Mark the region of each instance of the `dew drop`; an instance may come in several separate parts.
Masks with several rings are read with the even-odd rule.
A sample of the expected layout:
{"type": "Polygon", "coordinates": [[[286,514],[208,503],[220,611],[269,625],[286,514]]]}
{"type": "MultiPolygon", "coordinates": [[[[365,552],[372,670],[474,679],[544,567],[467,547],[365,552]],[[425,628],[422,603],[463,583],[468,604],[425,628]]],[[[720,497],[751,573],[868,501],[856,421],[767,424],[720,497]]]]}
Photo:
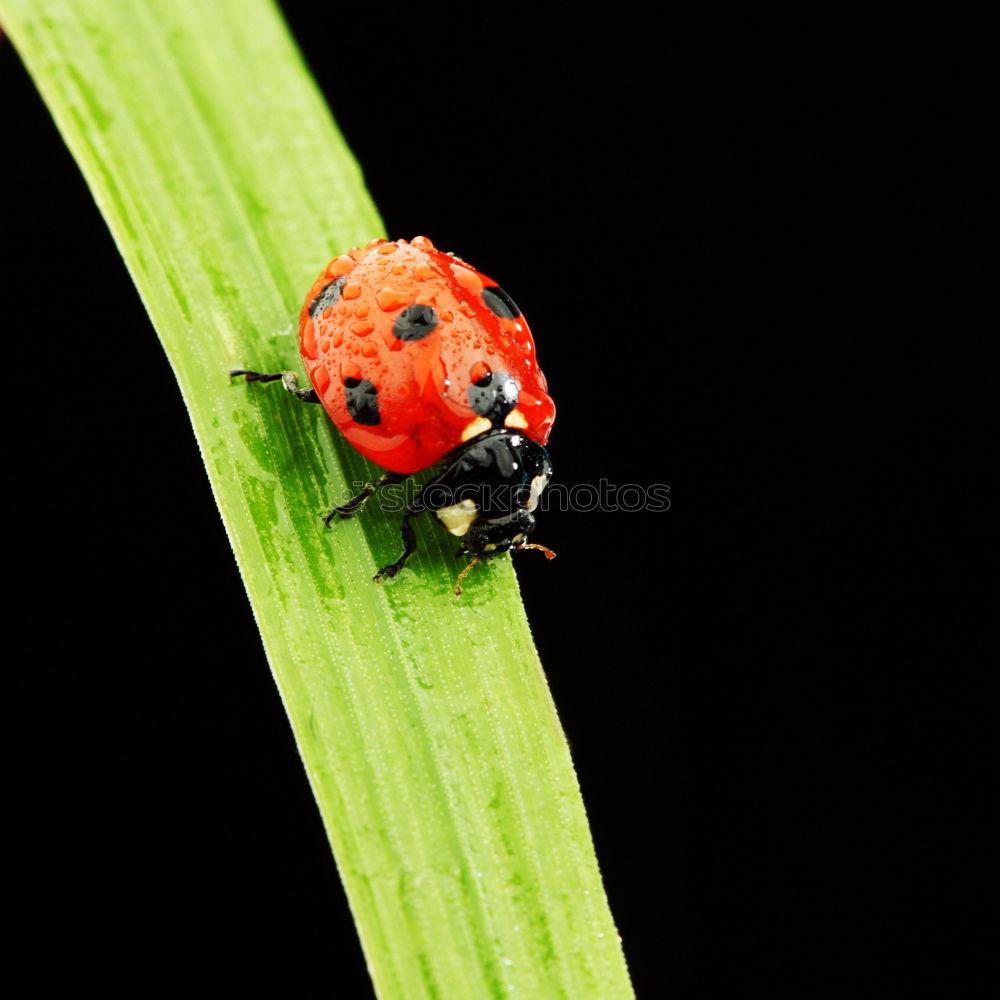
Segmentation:
{"type": "Polygon", "coordinates": [[[355,268],[355,261],[348,255],[344,254],[339,256],[330,262],[327,268],[327,273],[329,277],[334,278],[348,274],[355,268]]]}
{"type": "Polygon", "coordinates": [[[408,297],[391,289],[381,289],[376,294],[375,298],[377,303],[382,310],[387,312],[399,309],[408,303],[408,297]]]}

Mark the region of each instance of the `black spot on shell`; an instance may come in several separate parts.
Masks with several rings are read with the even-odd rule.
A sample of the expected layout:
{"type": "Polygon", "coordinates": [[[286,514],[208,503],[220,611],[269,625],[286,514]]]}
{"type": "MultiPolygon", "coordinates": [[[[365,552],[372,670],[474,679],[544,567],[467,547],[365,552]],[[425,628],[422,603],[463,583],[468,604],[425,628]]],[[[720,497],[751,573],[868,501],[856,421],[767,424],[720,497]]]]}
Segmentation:
{"type": "Polygon", "coordinates": [[[320,293],[311,303],[309,307],[309,315],[314,318],[318,313],[322,313],[326,308],[335,304],[340,298],[342,289],[346,281],[346,276],[340,276],[326,285],[320,293]]]}
{"type": "Polygon", "coordinates": [[[519,395],[519,387],[512,375],[505,373],[495,373],[470,385],[467,393],[470,405],[476,414],[488,418],[494,426],[502,426],[504,418],[516,407],[519,395]]]}
{"type": "Polygon", "coordinates": [[[485,303],[496,316],[506,319],[516,319],[521,315],[521,311],[508,293],[498,286],[483,288],[482,296],[485,303]]]}
{"type": "Polygon", "coordinates": [[[380,415],[377,388],[368,380],[352,378],[345,378],[344,385],[347,410],[354,421],[359,424],[373,426],[380,424],[380,415]]]}
{"type": "Polygon", "coordinates": [[[434,331],[440,321],[433,307],[421,304],[414,304],[404,309],[393,323],[393,333],[400,341],[409,342],[422,339],[434,331]]]}

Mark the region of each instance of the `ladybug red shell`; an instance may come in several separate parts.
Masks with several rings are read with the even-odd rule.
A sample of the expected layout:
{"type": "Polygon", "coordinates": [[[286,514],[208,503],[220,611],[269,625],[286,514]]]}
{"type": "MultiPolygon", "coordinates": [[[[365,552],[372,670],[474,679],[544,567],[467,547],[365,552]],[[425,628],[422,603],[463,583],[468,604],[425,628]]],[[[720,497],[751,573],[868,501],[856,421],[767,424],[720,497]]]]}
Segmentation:
{"type": "Polygon", "coordinates": [[[528,326],[513,300],[493,281],[462,260],[438,250],[423,236],[410,242],[377,240],[332,260],[310,289],[300,315],[300,345],[304,365],[322,405],[347,440],[368,459],[395,473],[409,474],[428,468],[466,442],[495,427],[517,429],[542,446],[547,443],[556,411],[535,356],[535,346],[528,326]]]}
{"type": "Polygon", "coordinates": [[[416,537],[409,519],[423,512],[433,513],[444,529],[462,541],[459,554],[473,557],[456,584],[476,562],[514,549],[540,549],[551,559],[552,551],[526,540],[536,525],[533,512],[553,473],[546,446],[556,414],[527,324],[509,294],[462,259],[439,251],[423,236],[410,242],[377,240],[333,259],[314,283],[300,313],[300,349],[313,389],[300,389],[294,372],[267,374],[241,369],[230,372],[253,381],[279,381],[302,402],[321,403],[342,434],[363,455],[389,471],[325,518],[350,516],[382,486],[437,464],[438,470],[407,504],[401,524],[404,554],[377,572],[375,580],[396,575],[416,549],[416,537]]]}

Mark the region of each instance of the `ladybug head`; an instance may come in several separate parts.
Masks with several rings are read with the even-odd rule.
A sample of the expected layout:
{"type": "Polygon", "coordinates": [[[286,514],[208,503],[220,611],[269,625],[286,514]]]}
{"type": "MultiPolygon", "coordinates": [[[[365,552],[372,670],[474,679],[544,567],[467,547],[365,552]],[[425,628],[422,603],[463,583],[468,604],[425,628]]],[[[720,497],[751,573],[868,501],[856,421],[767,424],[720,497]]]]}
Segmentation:
{"type": "Polygon", "coordinates": [[[470,527],[464,544],[457,554],[458,557],[472,555],[472,559],[460,573],[455,586],[456,595],[461,594],[461,581],[472,568],[483,559],[508,551],[524,549],[536,549],[542,551],[548,560],[555,558],[556,554],[545,546],[527,542],[527,537],[535,525],[535,519],[527,509],[520,509],[505,517],[492,519],[478,518],[470,527]]]}
{"type": "Polygon", "coordinates": [[[457,554],[458,556],[469,555],[485,558],[522,547],[526,543],[527,537],[535,527],[535,518],[528,509],[520,507],[503,517],[489,518],[480,514],[472,521],[467,532],[463,538],[463,544],[457,554]]]}
{"type": "Polygon", "coordinates": [[[509,551],[526,548],[542,549],[550,559],[555,555],[543,546],[526,542],[535,525],[534,510],[553,473],[546,449],[519,431],[501,427],[474,438],[448,458],[440,474],[423,489],[425,505],[434,512],[444,528],[463,540],[458,555],[474,557],[459,579],[478,561],[509,551]]]}

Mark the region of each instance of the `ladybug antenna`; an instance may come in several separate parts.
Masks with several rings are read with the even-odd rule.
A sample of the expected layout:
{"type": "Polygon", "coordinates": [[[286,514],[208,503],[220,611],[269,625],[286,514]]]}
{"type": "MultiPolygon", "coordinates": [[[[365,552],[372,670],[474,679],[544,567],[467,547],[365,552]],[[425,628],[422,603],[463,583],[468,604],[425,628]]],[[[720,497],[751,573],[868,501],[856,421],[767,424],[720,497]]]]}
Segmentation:
{"type": "Polygon", "coordinates": [[[461,581],[477,563],[481,561],[481,557],[477,555],[466,566],[459,575],[456,581],[454,592],[456,596],[462,594],[461,581]]]}
{"type": "Polygon", "coordinates": [[[525,543],[517,547],[520,549],[534,549],[542,551],[545,555],[547,560],[555,559],[557,554],[555,552],[543,545],[535,543],[525,543]]]}

